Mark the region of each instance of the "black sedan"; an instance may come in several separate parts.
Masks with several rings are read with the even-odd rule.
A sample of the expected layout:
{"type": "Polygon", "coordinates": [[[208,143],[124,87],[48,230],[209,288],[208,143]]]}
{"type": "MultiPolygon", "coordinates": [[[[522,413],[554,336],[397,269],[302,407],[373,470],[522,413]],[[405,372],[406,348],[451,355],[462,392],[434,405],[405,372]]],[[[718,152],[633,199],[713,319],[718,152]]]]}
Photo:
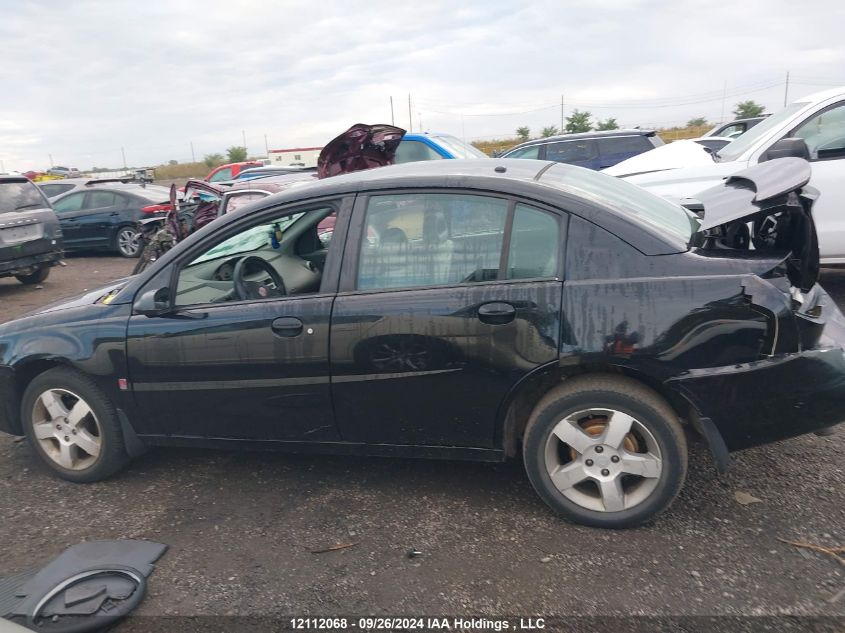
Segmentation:
{"type": "Polygon", "coordinates": [[[298,451],[501,461],[522,454],[529,478],[542,499],[566,518],[597,527],[630,527],[647,521],[669,506],[683,485],[687,468],[686,428],[702,433],[720,470],[728,465],[728,452],[833,426],[845,418],[845,319],[817,282],[818,260],[808,162],[789,158],[764,163],[732,177],[697,203],[700,216],[615,178],[574,166],[527,160],[432,161],[381,168],[304,184],[253,203],[204,227],[169,251],[143,273],[1,326],[0,335],[0,430],[26,435],[38,456],[60,477],[83,483],[113,475],[149,445],[270,447],[298,451]],[[318,239],[318,225],[333,217],[334,233],[328,244],[318,239]]]}
{"type": "Polygon", "coordinates": [[[169,198],[169,191],[166,187],[115,182],[98,183],[94,182],[54,198],[51,203],[60,221],[66,250],[110,250],[129,258],[136,257],[141,253],[136,222],[142,218],[160,212],[169,198]]]}

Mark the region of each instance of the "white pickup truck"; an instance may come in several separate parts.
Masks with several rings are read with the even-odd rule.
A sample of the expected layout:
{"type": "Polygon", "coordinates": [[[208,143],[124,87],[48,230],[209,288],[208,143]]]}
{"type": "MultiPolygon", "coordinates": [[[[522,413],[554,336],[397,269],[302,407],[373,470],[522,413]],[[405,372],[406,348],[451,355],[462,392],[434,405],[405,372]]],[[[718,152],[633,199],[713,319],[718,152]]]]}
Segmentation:
{"type": "Polygon", "coordinates": [[[820,195],[812,210],[818,233],[821,264],[845,264],[845,86],[807,96],[798,100],[769,117],[717,152],[711,153],[702,146],[692,143],[687,150],[699,153],[698,157],[683,156],[683,161],[673,166],[657,153],[660,148],[619,163],[605,172],[625,179],[664,197],[678,201],[685,198],[694,198],[697,193],[720,183],[724,178],[748,167],[776,157],[802,155],[812,162],[812,186],[819,190],[820,195]],[[806,149],[801,142],[783,141],[796,138],[804,140],[806,149]]]}

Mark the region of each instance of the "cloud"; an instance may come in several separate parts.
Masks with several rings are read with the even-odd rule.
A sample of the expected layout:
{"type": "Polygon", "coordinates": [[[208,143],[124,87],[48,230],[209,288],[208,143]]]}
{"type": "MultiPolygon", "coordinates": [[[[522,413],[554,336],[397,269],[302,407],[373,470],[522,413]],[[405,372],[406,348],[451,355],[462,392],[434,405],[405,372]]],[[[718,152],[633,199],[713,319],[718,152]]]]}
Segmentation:
{"type": "Polygon", "coordinates": [[[16,0],[0,0],[0,37],[8,62],[1,65],[0,154],[7,168],[46,167],[48,160],[81,167],[121,165],[123,147],[130,165],[158,164],[172,158],[189,161],[192,141],[197,157],[241,143],[244,132],[251,153],[263,154],[265,133],[274,147],[321,144],[354,122],[390,122],[390,95],[397,125],[408,126],[408,94],[412,94],[412,124],[471,138],[508,135],[520,124],[536,128],[560,122],[560,96],[567,113],[574,107],[590,110],[597,117],[613,116],[625,125],[679,124],[694,116],[721,117],[723,88],[727,82],[726,114],[739,99],[753,98],[773,110],[782,105],[785,72],[793,73],[792,97],[845,80],[840,27],[845,20],[845,6],[837,0],[817,0],[812,11],[785,0],[750,0],[741,7],[726,0],[696,0],[680,3],[667,0],[589,1],[513,3],[504,1],[400,3],[379,0],[366,3],[249,0],[236,3],[151,0],[141,2],[22,3],[16,0]]]}

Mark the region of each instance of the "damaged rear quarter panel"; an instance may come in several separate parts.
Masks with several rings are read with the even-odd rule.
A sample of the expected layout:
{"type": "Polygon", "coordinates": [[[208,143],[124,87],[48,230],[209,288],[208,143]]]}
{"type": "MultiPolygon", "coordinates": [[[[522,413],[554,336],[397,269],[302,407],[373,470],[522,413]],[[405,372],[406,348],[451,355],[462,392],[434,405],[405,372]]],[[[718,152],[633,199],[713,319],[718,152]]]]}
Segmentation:
{"type": "Polygon", "coordinates": [[[717,275],[686,261],[690,254],[645,256],[605,230],[575,217],[571,223],[566,280],[563,301],[564,325],[562,355],[580,357],[582,362],[627,366],[647,372],[663,381],[687,369],[713,367],[756,360],[771,349],[773,336],[766,311],[752,306],[742,284],[750,275],[734,274],[729,270],[717,275]]]}
{"type": "Polygon", "coordinates": [[[817,286],[804,302],[820,306],[822,316],[805,326],[802,334],[786,293],[790,285],[784,277],[768,280],[761,278],[778,260],[732,254],[727,256],[694,250],[671,255],[647,256],[602,229],[574,216],[570,222],[566,280],[563,293],[562,364],[585,367],[618,368],[658,381],[683,417],[687,405],[693,408],[688,414],[709,420],[719,432],[727,449],[733,451],[806,433],[841,422],[845,416],[845,319],[825,291],[817,286]]]}

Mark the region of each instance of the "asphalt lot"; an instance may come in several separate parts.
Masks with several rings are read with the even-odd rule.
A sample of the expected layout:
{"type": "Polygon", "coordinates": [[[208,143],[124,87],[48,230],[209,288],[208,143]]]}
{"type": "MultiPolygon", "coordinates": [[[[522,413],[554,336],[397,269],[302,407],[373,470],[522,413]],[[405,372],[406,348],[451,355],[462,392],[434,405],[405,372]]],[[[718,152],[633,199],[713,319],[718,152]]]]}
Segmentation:
{"type": "MultiPolygon", "coordinates": [[[[735,455],[729,475],[718,477],[701,443],[693,442],[688,484],[671,510],[649,527],[616,533],[574,526],[556,518],[535,495],[519,463],[490,464],[167,449],[151,450],[122,474],[102,484],[76,485],[56,479],[39,466],[26,443],[0,435],[0,577],[46,561],[81,540],[125,538],[152,539],[170,545],[150,580],[150,592],[137,615],[335,615],[339,614],[564,615],[652,614],[665,615],[845,615],[845,567],[833,557],[779,542],[778,537],[831,547],[845,545],[845,428],[828,437],[806,436],[735,455]],[[742,506],[734,497],[738,491],[755,496],[760,502],[742,506]],[[356,546],[319,555],[310,551],[351,542],[356,546]],[[423,553],[417,558],[406,556],[412,547],[423,553]]],[[[72,257],[38,289],[0,279],[0,322],[128,273],[135,261],[104,256],[72,257]]],[[[825,272],[822,281],[842,305],[845,300],[845,270],[825,272]]],[[[135,617],[121,626],[120,631],[145,630],[135,617]]]]}

